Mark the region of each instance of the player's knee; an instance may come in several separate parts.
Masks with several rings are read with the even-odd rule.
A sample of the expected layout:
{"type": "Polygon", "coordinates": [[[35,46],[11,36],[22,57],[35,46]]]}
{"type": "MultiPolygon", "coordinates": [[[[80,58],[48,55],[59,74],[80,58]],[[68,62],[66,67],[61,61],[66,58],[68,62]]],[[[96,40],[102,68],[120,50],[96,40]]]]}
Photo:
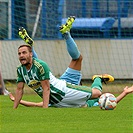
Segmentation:
{"type": "Polygon", "coordinates": [[[73,61],[80,62],[82,62],[83,58],[83,57],[80,53],[80,56],[75,59],[73,59],[73,61]]]}
{"type": "Polygon", "coordinates": [[[81,53],[78,59],[80,61],[84,60],[83,59],[83,55],[82,57],[81,53]]]}
{"type": "Polygon", "coordinates": [[[92,89],[92,98],[97,98],[101,96],[102,92],[100,90],[96,89],[92,89]]]}

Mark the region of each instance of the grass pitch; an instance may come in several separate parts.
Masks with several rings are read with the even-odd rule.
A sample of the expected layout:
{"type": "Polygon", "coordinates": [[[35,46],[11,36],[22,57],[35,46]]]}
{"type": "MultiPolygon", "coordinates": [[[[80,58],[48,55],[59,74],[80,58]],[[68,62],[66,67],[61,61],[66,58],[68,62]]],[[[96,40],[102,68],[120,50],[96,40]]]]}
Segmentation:
{"type": "MultiPolygon", "coordinates": [[[[129,133],[133,132],[132,123],[132,95],[128,95],[125,99],[118,104],[115,110],[112,110],[108,111],[102,110],[98,107],[86,108],[50,108],[46,109],[33,107],[25,107],[21,105],[19,105],[18,109],[13,109],[13,102],[9,100],[8,96],[2,96],[1,94],[0,99],[0,114],[1,112],[0,119],[1,120],[0,127],[0,132],[3,133],[89,133],[129,133]]],[[[34,95],[29,95],[29,94],[24,96],[24,100],[25,99],[33,101],[39,101],[40,99],[38,96],[34,95]]]]}
{"type": "MultiPolygon", "coordinates": [[[[18,109],[13,109],[13,102],[9,100],[9,97],[7,96],[0,95],[0,133],[133,133],[133,115],[132,117],[133,111],[133,107],[132,103],[133,99],[133,94],[130,94],[124,98],[117,106],[115,110],[102,110],[98,107],[86,108],[50,108],[46,109],[34,107],[25,107],[21,105],[19,105],[18,109]]],[[[121,92],[126,85],[130,86],[133,84],[126,84],[118,86],[119,85],[114,84],[114,85],[103,86],[104,92],[111,92],[116,95],[121,92]]],[[[24,100],[40,102],[42,99],[38,96],[30,89],[26,87],[24,96],[23,97],[24,100]]],[[[9,89],[13,94],[16,88],[16,85],[8,83],[6,86],[9,89]]]]}

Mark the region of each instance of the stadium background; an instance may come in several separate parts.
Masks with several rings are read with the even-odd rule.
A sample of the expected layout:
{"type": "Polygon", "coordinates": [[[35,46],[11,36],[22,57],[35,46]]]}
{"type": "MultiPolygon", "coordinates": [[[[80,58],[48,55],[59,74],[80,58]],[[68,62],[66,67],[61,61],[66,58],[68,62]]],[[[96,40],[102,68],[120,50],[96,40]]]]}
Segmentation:
{"type": "Polygon", "coordinates": [[[47,62],[49,65],[53,73],[58,77],[64,72],[68,65],[71,59],[67,53],[65,43],[61,35],[58,30],[58,27],[65,21],[67,17],[72,16],[76,16],[75,22],[71,31],[71,33],[75,40],[84,58],[83,63],[82,69],[83,79],[91,79],[92,75],[95,74],[108,73],[113,75],[116,79],[128,82],[133,79],[133,29],[133,0],[67,0],[4,0],[0,0],[0,65],[1,71],[4,81],[12,80],[16,79],[16,66],[19,64],[17,56],[17,50],[18,46],[24,43],[18,36],[18,29],[21,25],[26,28],[29,34],[35,41],[34,47],[38,54],[39,58],[47,62]]]}

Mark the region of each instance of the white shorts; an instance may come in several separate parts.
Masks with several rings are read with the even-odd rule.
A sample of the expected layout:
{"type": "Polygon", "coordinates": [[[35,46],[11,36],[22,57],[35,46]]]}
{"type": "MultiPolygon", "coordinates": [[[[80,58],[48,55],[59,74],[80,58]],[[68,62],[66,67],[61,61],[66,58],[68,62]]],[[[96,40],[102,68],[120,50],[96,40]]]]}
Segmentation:
{"type": "Polygon", "coordinates": [[[78,89],[72,88],[67,88],[69,87],[64,88],[65,94],[65,95],[62,100],[58,103],[53,105],[55,107],[81,107],[85,105],[87,100],[90,99],[90,98],[92,94],[91,87],[87,92],[86,90],[82,90],[82,88],[85,86],[81,86],[80,89],[76,90],[78,89]]]}

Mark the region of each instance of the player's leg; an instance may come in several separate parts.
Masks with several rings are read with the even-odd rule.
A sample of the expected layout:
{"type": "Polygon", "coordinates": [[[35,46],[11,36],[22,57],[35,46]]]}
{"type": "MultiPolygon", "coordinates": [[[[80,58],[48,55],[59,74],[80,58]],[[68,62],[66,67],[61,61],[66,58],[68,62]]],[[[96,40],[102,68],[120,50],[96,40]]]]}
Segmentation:
{"type": "Polygon", "coordinates": [[[107,82],[113,82],[114,81],[114,77],[108,74],[104,74],[102,75],[94,75],[92,78],[92,80],[94,80],[93,84],[91,86],[92,90],[93,88],[92,93],[92,98],[96,98],[99,96],[96,96],[100,94],[101,96],[102,88],[102,82],[106,83],[107,82]]]}
{"type": "Polygon", "coordinates": [[[98,105],[98,101],[99,97],[102,93],[102,82],[106,83],[107,82],[113,82],[114,81],[114,77],[108,74],[104,74],[102,75],[95,75],[92,77],[92,81],[93,79],[94,81],[91,86],[92,90],[92,98],[95,98],[93,100],[89,100],[86,102],[88,106],[88,107],[97,106],[98,105]]]}
{"type": "Polygon", "coordinates": [[[81,55],[75,42],[71,36],[69,32],[68,32],[64,34],[64,37],[66,41],[66,44],[67,50],[72,59],[70,62],[70,65],[69,63],[68,67],[65,72],[60,78],[66,80],[66,81],[71,83],[74,84],[79,85],[81,80],[82,74],[81,75],[82,60],[82,55],[81,55]]]}
{"type": "Polygon", "coordinates": [[[33,45],[34,43],[33,39],[29,36],[26,30],[27,29],[25,29],[22,27],[20,27],[18,33],[21,39],[23,39],[31,48],[32,46],[32,49],[33,57],[38,58],[38,56],[34,49],[33,45]]]}
{"type": "Polygon", "coordinates": [[[66,80],[68,82],[75,84],[80,84],[81,78],[81,74],[80,70],[81,72],[82,59],[82,55],[81,55],[76,43],[75,42],[73,38],[71,37],[70,30],[75,19],[75,17],[71,16],[73,17],[69,17],[65,24],[60,27],[60,31],[62,34],[65,40],[66,44],[67,50],[72,59],[66,71],[60,78],[66,80]]]}
{"type": "Polygon", "coordinates": [[[70,32],[67,32],[63,35],[66,42],[66,44],[67,50],[72,59],[68,67],[73,69],[76,70],[81,71],[82,64],[82,60],[83,58],[78,48],[76,43],[72,37],[71,36],[70,32]]]}
{"type": "Polygon", "coordinates": [[[89,107],[94,105],[98,100],[97,98],[99,98],[102,93],[102,82],[104,81],[108,81],[106,82],[110,81],[110,82],[114,80],[112,76],[107,74],[103,74],[105,75],[97,75],[93,76],[93,79],[94,81],[91,87],[75,85],[67,83],[66,85],[67,85],[65,89],[63,90],[66,90],[65,95],[65,96],[57,105],[61,106],[62,107],[87,107],[84,105],[88,105],[89,107]],[[91,100],[91,104],[90,102],[89,100],[91,100]]]}
{"type": "Polygon", "coordinates": [[[1,72],[0,73],[0,95],[8,95],[9,93],[6,88],[4,82],[4,80],[3,80],[1,72]]]}
{"type": "Polygon", "coordinates": [[[66,24],[65,24],[60,27],[60,31],[62,34],[66,42],[66,44],[67,50],[72,59],[72,60],[69,65],[69,67],[73,69],[78,70],[79,70],[80,72],[81,68],[82,57],[78,48],[77,45],[72,37],[71,38],[70,30],[72,27],[73,22],[74,24],[75,18],[74,16],[70,16],[66,22],[66,24]],[[79,63],[79,65],[76,64],[79,63]]]}
{"type": "Polygon", "coordinates": [[[95,98],[97,99],[90,100],[89,99],[86,103],[88,107],[98,106],[99,105],[98,102],[99,98],[95,98]]]}

